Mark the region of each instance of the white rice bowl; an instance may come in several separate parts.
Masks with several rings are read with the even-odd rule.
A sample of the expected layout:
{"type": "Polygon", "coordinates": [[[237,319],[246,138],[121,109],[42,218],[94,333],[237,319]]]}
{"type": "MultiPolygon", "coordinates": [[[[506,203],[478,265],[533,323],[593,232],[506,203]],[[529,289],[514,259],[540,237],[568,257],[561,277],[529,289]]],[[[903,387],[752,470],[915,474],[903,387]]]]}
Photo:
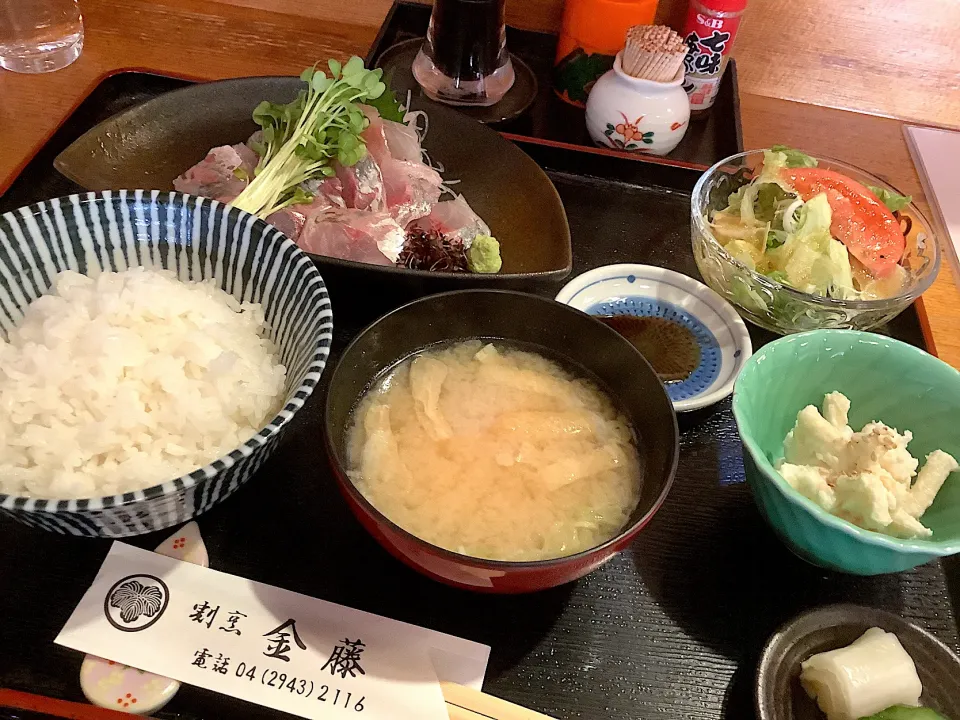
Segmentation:
{"type": "Polygon", "coordinates": [[[278,410],[282,400],[286,371],[272,342],[265,335],[261,305],[240,302],[211,282],[182,282],[170,271],[135,268],[118,273],[105,272],[92,279],[69,270],[58,274],[50,292],[33,302],[5,342],[0,338],[0,493],[41,498],[95,498],[147,488],[189,473],[234,450],[259,431],[278,410]]]}

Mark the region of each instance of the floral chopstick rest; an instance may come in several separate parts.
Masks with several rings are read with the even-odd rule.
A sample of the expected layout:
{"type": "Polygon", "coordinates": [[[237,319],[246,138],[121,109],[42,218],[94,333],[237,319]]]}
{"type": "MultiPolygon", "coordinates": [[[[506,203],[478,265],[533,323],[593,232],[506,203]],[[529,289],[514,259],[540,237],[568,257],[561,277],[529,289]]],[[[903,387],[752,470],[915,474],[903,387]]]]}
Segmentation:
{"type": "Polygon", "coordinates": [[[157,547],[155,552],[162,555],[200,566],[205,568],[209,567],[209,556],[196,522],[189,522],[157,547]]]}
{"type": "MultiPolygon", "coordinates": [[[[152,713],[160,709],[172,699],[179,689],[181,682],[88,654],[81,663],[80,682],[83,693],[92,704],[118,711],[139,715],[152,713]]],[[[156,548],[156,553],[204,567],[209,567],[209,556],[195,521],[185,525],[156,548]]]]}
{"type": "Polygon", "coordinates": [[[118,711],[139,715],[152,713],[159,710],[173,698],[181,686],[179,681],[136,669],[92,655],[86,655],[81,666],[80,676],[81,686],[85,696],[92,704],[118,711]]]}
{"type": "Polygon", "coordinates": [[[600,78],[591,90],[586,107],[586,121],[588,132],[595,143],[615,149],[659,155],[665,155],[674,149],[683,138],[690,119],[689,99],[682,86],[684,78],[683,60],[688,48],[679,36],[668,28],[660,26],[634,26],[628,33],[626,47],[616,56],[614,67],[600,78]]]}

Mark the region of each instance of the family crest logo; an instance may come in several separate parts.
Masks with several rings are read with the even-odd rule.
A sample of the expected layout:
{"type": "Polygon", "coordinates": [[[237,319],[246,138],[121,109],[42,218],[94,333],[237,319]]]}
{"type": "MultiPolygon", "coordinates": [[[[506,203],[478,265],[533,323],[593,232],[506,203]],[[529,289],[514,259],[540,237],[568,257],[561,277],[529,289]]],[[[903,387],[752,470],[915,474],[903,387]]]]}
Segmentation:
{"type": "Polygon", "coordinates": [[[115,583],[108,592],[104,601],[104,612],[111,625],[117,629],[126,632],[138,632],[148,628],[158,621],[166,609],[169,601],[169,589],[161,579],[151,575],[139,574],[127,576],[115,583]]]}

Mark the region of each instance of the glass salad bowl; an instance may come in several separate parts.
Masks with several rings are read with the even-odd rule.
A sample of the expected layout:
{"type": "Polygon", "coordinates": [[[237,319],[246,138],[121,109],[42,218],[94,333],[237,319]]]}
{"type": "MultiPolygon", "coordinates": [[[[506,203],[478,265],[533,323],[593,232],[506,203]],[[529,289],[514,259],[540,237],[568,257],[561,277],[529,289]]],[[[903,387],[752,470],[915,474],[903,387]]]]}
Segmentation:
{"type": "MultiPolygon", "coordinates": [[[[691,203],[691,227],[693,250],[696,262],[706,284],[735,306],[744,319],[780,335],[822,328],[869,330],[892,320],[930,287],[940,267],[939,247],[931,225],[911,201],[898,212],[905,232],[906,248],[900,263],[905,272],[903,285],[891,296],[880,299],[838,299],[801,291],[757,271],[728,252],[715,237],[707,214],[726,207],[727,198],[736,185],[736,176],[749,178],[760,172],[765,150],[756,150],[734,155],[719,162],[705,172],[694,188],[691,203]]],[[[898,194],[897,190],[879,178],[851,165],[825,158],[817,158],[819,168],[836,171],[864,185],[876,186],[898,194]]]]}

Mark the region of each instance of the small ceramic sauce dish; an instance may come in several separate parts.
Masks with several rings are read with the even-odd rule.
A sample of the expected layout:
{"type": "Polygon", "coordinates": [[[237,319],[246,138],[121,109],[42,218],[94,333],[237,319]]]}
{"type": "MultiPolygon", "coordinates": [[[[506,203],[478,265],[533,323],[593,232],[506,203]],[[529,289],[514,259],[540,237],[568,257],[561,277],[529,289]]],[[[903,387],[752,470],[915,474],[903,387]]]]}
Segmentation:
{"type": "Polygon", "coordinates": [[[739,371],[752,352],[752,344],[746,326],[731,306],[712,290],[688,276],[662,268],[635,264],[619,264],[597,268],[579,276],[564,286],[555,299],[597,317],[626,337],[641,352],[661,378],[677,412],[689,411],[712,405],[730,394],[739,371]]]}
{"type": "Polygon", "coordinates": [[[689,99],[682,86],[684,75],[682,67],[671,82],[660,82],[633,77],[622,70],[621,54],[617,54],[614,67],[596,82],[589,95],[586,107],[586,125],[592,140],[599,145],[626,151],[665,155],[673,150],[683,138],[689,122],[690,114],[689,99]]]}
{"type": "Polygon", "coordinates": [[[756,706],[759,720],[825,720],[825,716],[800,685],[801,663],[816,654],[848,646],[873,626],[894,634],[913,661],[922,685],[921,705],[931,708],[950,718],[960,718],[960,659],[943,643],[925,630],[895,615],[881,610],[853,605],[833,605],[815,609],[801,614],[776,631],[766,644],[759,662],[756,684],[756,706]]]}

